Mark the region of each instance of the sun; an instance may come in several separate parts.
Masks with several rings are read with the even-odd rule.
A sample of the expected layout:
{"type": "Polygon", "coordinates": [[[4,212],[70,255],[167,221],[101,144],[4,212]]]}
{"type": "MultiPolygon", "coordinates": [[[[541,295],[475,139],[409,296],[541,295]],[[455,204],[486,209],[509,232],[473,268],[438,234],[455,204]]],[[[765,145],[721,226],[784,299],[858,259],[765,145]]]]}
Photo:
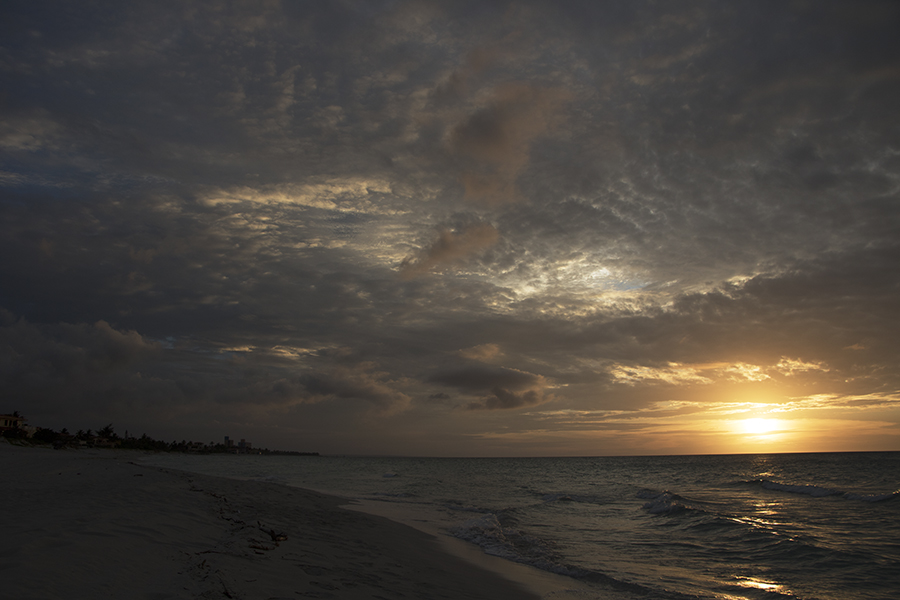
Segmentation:
{"type": "Polygon", "coordinates": [[[778,429],[780,425],[779,419],[755,418],[742,420],[741,425],[744,433],[759,435],[769,433],[778,429]]]}

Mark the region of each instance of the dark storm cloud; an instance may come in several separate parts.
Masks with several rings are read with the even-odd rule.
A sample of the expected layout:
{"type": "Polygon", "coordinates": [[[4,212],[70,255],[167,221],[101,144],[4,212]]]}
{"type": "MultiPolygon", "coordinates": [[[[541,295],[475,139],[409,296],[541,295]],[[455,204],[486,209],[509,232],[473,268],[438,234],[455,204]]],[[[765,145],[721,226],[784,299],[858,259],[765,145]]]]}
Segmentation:
{"type": "Polygon", "coordinates": [[[479,365],[435,373],[429,377],[429,381],[457,388],[466,391],[477,391],[497,386],[515,390],[523,390],[542,384],[542,378],[537,375],[512,369],[479,365]]]}
{"type": "MultiPolygon", "coordinates": [[[[88,7],[73,20],[73,11],[49,12],[41,18],[26,8],[19,12],[18,47],[10,53],[9,83],[27,87],[40,77],[43,89],[27,98],[18,95],[6,104],[8,118],[29,125],[6,138],[18,148],[54,150],[56,161],[81,172],[118,171],[116,177],[156,177],[182,184],[196,182],[237,183],[249,174],[269,178],[305,160],[309,167],[321,166],[323,143],[373,140],[380,123],[390,128],[378,97],[370,104],[362,102],[371,83],[365,80],[361,45],[384,50],[373,36],[358,36],[369,24],[367,14],[326,4],[313,13],[284,15],[278,4],[236,3],[225,9],[214,1],[154,10],[153,5],[107,5],[91,27],[73,27],[71,23],[96,17],[88,7]],[[376,127],[367,134],[355,127],[360,118],[376,127]]],[[[335,151],[352,161],[349,147],[333,147],[325,154],[335,151]]]]}
{"type": "Polygon", "coordinates": [[[371,365],[360,365],[356,368],[339,370],[329,373],[313,373],[302,377],[299,382],[305,390],[312,398],[319,399],[336,398],[354,400],[361,400],[372,403],[383,410],[390,411],[401,410],[407,406],[410,401],[409,397],[391,386],[392,382],[384,380],[389,374],[382,372],[371,372],[371,365]]]}
{"type": "Polygon", "coordinates": [[[333,404],[336,411],[388,414],[407,408],[410,398],[397,388],[404,385],[369,362],[361,362],[351,356],[339,359],[335,364],[315,360],[315,352],[306,364],[296,354],[278,346],[268,349],[212,349],[202,340],[150,341],[133,331],[120,331],[101,321],[93,325],[81,324],[35,325],[2,310],[3,324],[0,328],[0,370],[6,402],[14,409],[42,418],[48,426],[90,427],[103,420],[113,420],[126,427],[166,427],[165,422],[178,418],[181,427],[201,433],[209,428],[209,418],[220,426],[251,421],[277,423],[277,416],[300,405],[333,404]]]}
{"type": "Polygon", "coordinates": [[[429,376],[428,381],[455,388],[469,395],[478,396],[478,400],[467,403],[466,408],[470,410],[487,410],[512,409],[535,405],[549,400],[544,391],[548,384],[542,376],[513,369],[480,365],[438,372],[429,376]]]}
{"type": "Polygon", "coordinates": [[[102,320],[92,324],[70,324],[42,325],[30,323],[4,310],[0,312],[3,322],[0,328],[0,377],[2,381],[5,401],[25,409],[38,409],[46,413],[55,413],[54,405],[60,405],[65,413],[79,412],[93,413],[119,401],[122,395],[144,387],[140,374],[132,368],[159,353],[160,344],[145,339],[135,331],[119,331],[102,320]]]}
{"type": "Polygon", "coordinates": [[[69,373],[89,374],[118,370],[128,366],[143,355],[158,350],[159,345],[145,340],[135,331],[117,331],[104,321],[89,325],[60,324],[55,326],[39,326],[29,323],[23,319],[15,320],[11,313],[3,311],[3,325],[2,329],[5,373],[29,378],[29,369],[44,369],[51,380],[69,373]]]}

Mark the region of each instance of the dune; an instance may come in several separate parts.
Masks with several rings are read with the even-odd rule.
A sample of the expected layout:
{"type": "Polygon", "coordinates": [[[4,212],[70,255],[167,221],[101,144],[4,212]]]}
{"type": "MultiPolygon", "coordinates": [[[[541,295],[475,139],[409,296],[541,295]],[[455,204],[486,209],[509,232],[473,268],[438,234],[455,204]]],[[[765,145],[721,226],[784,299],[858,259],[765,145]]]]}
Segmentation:
{"type": "Polygon", "coordinates": [[[54,450],[14,446],[0,441],[0,531],[0,588],[4,597],[21,599],[78,599],[118,598],[162,600],[172,598],[243,599],[323,598],[358,599],[537,599],[536,595],[516,583],[442,550],[435,537],[382,517],[340,507],[347,500],[271,483],[225,479],[135,464],[137,454],[127,451],[99,450],[54,450]]]}

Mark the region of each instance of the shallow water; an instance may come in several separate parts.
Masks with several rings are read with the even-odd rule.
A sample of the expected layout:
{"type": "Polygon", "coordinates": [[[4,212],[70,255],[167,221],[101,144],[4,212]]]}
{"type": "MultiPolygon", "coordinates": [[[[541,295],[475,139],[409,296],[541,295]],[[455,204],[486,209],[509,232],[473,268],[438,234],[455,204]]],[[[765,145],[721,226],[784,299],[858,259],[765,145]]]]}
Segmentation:
{"type": "Polygon", "coordinates": [[[621,596],[672,598],[870,600],[900,597],[900,452],[670,457],[546,458],[412,458],[150,455],[143,462],[220,476],[267,480],[407,509],[410,519],[476,544],[488,553],[574,578],[596,589],[598,598],[614,590],[621,596]]]}

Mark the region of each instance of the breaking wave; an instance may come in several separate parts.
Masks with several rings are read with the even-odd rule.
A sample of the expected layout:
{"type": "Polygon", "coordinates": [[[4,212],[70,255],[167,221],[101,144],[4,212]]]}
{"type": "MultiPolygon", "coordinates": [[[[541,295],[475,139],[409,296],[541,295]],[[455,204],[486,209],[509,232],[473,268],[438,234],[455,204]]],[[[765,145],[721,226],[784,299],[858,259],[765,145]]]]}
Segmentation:
{"type": "Polygon", "coordinates": [[[690,510],[694,510],[683,497],[668,491],[660,492],[649,490],[643,490],[637,493],[637,497],[642,499],[649,500],[641,507],[652,514],[669,514],[678,513],[690,510]]]}
{"type": "Polygon", "coordinates": [[[809,484],[789,484],[763,479],[741,482],[743,483],[756,485],[768,490],[807,495],[816,498],[835,496],[854,501],[873,502],[882,502],[900,497],[900,490],[881,494],[862,494],[809,484]]]}
{"type": "MultiPolygon", "coordinates": [[[[448,532],[453,536],[477,545],[483,549],[485,553],[512,561],[532,566],[552,573],[607,586],[611,588],[646,596],[651,590],[638,584],[623,581],[609,576],[600,572],[572,566],[561,562],[561,555],[555,551],[553,543],[528,534],[517,528],[505,526],[501,523],[502,518],[492,512],[450,528],[448,532]]],[[[656,597],[674,600],[688,599],[685,595],[668,591],[652,590],[656,597]]]]}

